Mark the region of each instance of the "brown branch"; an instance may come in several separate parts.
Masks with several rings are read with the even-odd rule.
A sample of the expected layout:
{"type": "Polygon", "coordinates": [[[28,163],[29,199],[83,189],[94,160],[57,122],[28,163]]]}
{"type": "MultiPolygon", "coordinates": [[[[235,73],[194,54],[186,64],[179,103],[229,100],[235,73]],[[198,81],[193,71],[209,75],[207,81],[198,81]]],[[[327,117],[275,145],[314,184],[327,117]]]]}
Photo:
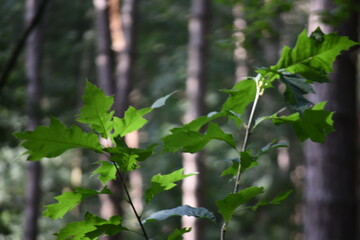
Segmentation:
{"type": "Polygon", "coordinates": [[[29,36],[35,28],[39,23],[44,13],[46,5],[51,0],[42,0],[42,2],[40,3],[35,15],[23,34],[15,46],[14,50],[13,50],[11,55],[0,78],[0,93],[3,88],[4,87],[11,72],[15,66],[18,58],[29,36]]]}

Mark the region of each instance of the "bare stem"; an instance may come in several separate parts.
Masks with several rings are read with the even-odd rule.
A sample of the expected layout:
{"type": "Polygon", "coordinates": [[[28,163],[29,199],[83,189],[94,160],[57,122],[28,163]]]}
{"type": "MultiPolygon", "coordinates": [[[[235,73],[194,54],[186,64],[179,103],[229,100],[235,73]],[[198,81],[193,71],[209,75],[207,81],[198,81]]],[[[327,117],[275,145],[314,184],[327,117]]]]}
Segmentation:
{"type": "Polygon", "coordinates": [[[147,240],[149,240],[149,238],[147,235],[147,233],[143,224],[141,220],[141,218],[139,214],[138,214],[136,209],[134,205],[131,197],[126,184],[125,182],[125,178],[122,175],[117,165],[113,160],[112,162],[116,169],[117,173],[121,179],[122,180],[122,184],[125,191],[126,195],[128,199],[128,201],[134,213],[141,228],[143,233],[144,238],[147,240]]]}
{"type": "MultiPolygon", "coordinates": [[[[249,138],[251,131],[251,127],[253,120],[255,112],[261,92],[261,88],[260,81],[261,76],[259,73],[255,79],[256,85],[256,93],[252,107],[247,125],[244,126],[246,130],[244,139],[243,144],[241,151],[244,152],[246,149],[248,145],[249,138]]],[[[241,169],[242,166],[240,161],[239,165],[236,178],[234,187],[233,192],[234,194],[237,193],[240,185],[241,169]]],[[[228,223],[224,222],[221,228],[221,240],[225,240],[225,233],[227,228],[227,224],[228,223]]]]}

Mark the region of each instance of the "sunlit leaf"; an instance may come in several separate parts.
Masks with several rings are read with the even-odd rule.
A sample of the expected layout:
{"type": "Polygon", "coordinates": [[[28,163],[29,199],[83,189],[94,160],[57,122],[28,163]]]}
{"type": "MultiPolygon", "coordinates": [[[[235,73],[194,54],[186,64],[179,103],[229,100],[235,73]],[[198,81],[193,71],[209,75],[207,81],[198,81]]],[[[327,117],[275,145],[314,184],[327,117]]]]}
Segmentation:
{"type": "Polygon", "coordinates": [[[90,149],[97,152],[102,152],[102,148],[99,142],[97,134],[91,133],[87,133],[82,130],[77,126],[73,126],[70,128],[68,128],[55,118],[51,118],[51,122],[49,127],[39,126],[33,131],[28,131],[15,133],[14,135],[21,140],[26,140],[22,144],[28,151],[25,153],[29,154],[28,160],[39,160],[44,157],[50,158],[59,156],[64,152],[70,149],[77,148],[83,148],[90,149]]]}
{"type": "Polygon", "coordinates": [[[113,163],[106,161],[100,161],[97,163],[101,163],[101,164],[97,169],[93,171],[93,175],[99,174],[98,179],[104,184],[111,180],[115,180],[116,178],[116,168],[113,163]]]}
{"type": "Polygon", "coordinates": [[[176,229],[168,236],[167,240],[181,240],[183,239],[182,235],[191,231],[192,228],[183,228],[181,229],[176,229]]]}
{"type": "Polygon", "coordinates": [[[183,173],[184,169],[180,169],[178,170],[173,172],[169,174],[165,175],[158,174],[152,177],[151,182],[150,188],[146,190],[145,195],[146,202],[150,202],[154,197],[157,194],[163,191],[169,190],[176,186],[175,182],[179,181],[187,177],[192,176],[197,174],[198,173],[184,174],[183,173]]]}
{"type": "Polygon", "coordinates": [[[237,208],[241,205],[246,203],[253,198],[260,194],[264,192],[264,188],[262,187],[258,187],[254,186],[240,191],[236,193],[234,193],[227,195],[224,199],[216,201],[216,204],[218,208],[218,211],[223,217],[226,222],[229,222],[233,215],[236,209],[237,208]]]}
{"type": "Polygon", "coordinates": [[[102,194],[110,194],[111,192],[106,188],[99,192],[95,190],[91,189],[79,188],[75,188],[77,189],[73,192],[66,192],[54,198],[59,202],[46,206],[46,209],[43,215],[51,218],[54,220],[60,218],[62,218],[65,214],[71,210],[77,205],[84,199],[95,195],[102,194]]]}
{"type": "Polygon", "coordinates": [[[85,215],[84,221],[77,222],[73,222],[66,225],[60,232],[55,234],[57,236],[57,240],[65,240],[69,239],[80,240],[92,240],[99,239],[97,238],[103,234],[110,236],[114,235],[123,230],[128,230],[121,226],[122,220],[120,216],[114,216],[107,220],[101,218],[88,212],[85,215]]]}
{"type": "Polygon", "coordinates": [[[223,106],[222,110],[227,111],[231,111],[242,115],[244,112],[247,106],[252,102],[253,102],[256,94],[256,84],[254,79],[247,79],[241,81],[234,86],[231,90],[221,90],[229,94],[229,96],[223,106]]]}
{"type": "Polygon", "coordinates": [[[284,47],[282,54],[277,64],[270,69],[279,70],[283,69],[288,72],[301,75],[306,79],[315,82],[324,82],[328,81],[328,73],[332,72],[332,65],[338,55],[343,51],[358,43],[356,43],[350,40],[346,37],[339,36],[335,33],[323,34],[319,28],[308,38],[306,30],[304,30],[298,37],[297,42],[294,48],[284,47]]]}
{"type": "Polygon", "coordinates": [[[198,218],[202,218],[207,219],[213,222],[216,222],[216,218],[215,218],[214,214],[205,208],[201,207],[196,208],[186,205],[185,206],[181,206],[171,209],[163,210],[156,212],[152,214],[147,218],[142,221],[146,223],[154,220],[161,221],[166,219],[172,216],[190,216],[198,218]]]}
{"type": "Polygon", "coordinates": [[[113,122],[112,120],[114,112],[109,110],[113,104],[114,100],[114,96],[106,96],[104,92],[89,82],[87,81],[84,95],[83,96],[83,106],[80,110],[77,120],[79,122],[88,124],[92,129],[100,134],[106,139],[108,139],[113,128],[113,122]]]}

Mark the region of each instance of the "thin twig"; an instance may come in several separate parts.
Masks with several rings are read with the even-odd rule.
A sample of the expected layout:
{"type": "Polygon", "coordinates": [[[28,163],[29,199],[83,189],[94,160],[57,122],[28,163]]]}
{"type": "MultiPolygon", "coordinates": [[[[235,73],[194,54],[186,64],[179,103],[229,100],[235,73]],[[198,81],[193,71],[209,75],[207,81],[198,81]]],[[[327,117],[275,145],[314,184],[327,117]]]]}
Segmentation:
{"type": "Polygon", "coordinates": [[[0,80],[0,93],[1,91],[5,85],[8,78],[11,72],[15,66],[18,58],[29,36],[38,24],[40,22],[41,18],[43,15],[45,8],[47,4],[50,0],[43,0],[40,4],[31,22],[26,29],[22,36],[17,43],[6,65],[4,70],[1,75],[0,80]]]}
{"type": "MultiPolygon", "coordinates": [[[[253,105],[250,114],[248,122],[249,123],[245,126],[246,130],[244,140],[241,152],[245,152],[248,145],[248,142],[251,131],[251,127],[253,120],[255,112],[258,102],[260,95],[260,88],[261,90],[260,81],[261,76],[259,73],[255,79],[256,85],[256,93],[253,105]]],[[[241,169],[241,163],[240,161],[239,165],[236,178],[234,187],[233,192],[234,194],[237,193],[240,185],[241,169]]],[[[224,222],[221,228],[221,234],[220,238],[221,240],[225,240],[225,235],[227,228],[227,224],[228,223],[224,222]]]]}
{"type": "Polygon", "coordinates": [[[123,186],[128,199],[128,201],[134,213],[141,228],[144,236],[146,240],[149,240],[147,233],[144,226],[143,225],[140,215],[137,212],[135,207],[133,203],[129,192],[125,182],[125,178],[122,175],[116,163],[117,162],[112,161],[116,169],[118,175],[121,177],[122,183],[123,186]]]}

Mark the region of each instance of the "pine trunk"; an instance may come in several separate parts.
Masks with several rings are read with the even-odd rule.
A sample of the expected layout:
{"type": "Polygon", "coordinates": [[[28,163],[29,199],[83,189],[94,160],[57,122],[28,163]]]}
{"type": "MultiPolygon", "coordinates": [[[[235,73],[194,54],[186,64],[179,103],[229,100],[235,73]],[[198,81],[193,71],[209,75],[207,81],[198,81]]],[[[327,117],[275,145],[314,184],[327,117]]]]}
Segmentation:
{"type": "MultiPolygon", "coordinates": [[[[192,0],[190,18],[188,27],[189,31],[188,61],[188,65],[186,85],[186,95],[188,102],[188,104],[184,118],[185,123],[189,122],[205,113],[205,99],[206,81],[205,77],[206,57],[206,39],[207,27],[209,19],[209,10],[210,0],[192,0]]],[[[183,180],[182,189],[183,193],[182,202],[193,207],[199,207],[202,205],[204,196],[204,189],[203,178],[205,169],[204,162],[204,152],[193,154],[183,154],[183,166],[186,172],[198,172],[201,174],[183,180]]],[[[203,225],[201,221],[195,218],[183,217],[182,222],[183,227],[192,227],[192,231],[189,233],[184,235],[184,240],[189,240],[204,239],[203,225]]]]}
{"type": "MultiPolygon", "coordinates": [[[[356,103],[356,58],[353,52],[349,52],[340,56],[334,65],[334,71],[331,75],[331,83],[327,85],[317,85],[315,89],[317,95],[312,97],[312,101],[321,101],[328,100],[328,109],[335,111],[334,118],[336,132],[329,135],[325,144],[307,142],[305,147],[306,165],[307,169],[305,193],[305,220],[304,218],[306,240],[323,240],[356,239],[356,223],[357,219],[356,188],[357,144],[356,103]]],[[[349,19],[345,21],[338,27],[332,27],[319,22],[319,18],[312,15],[317,13],[320,10],[330,10],[333,2],[326,0],[324,1],[314,0],[310,3],[312,7],[309,24],[311,32],[319,25],[324,32],[336,31],[341,35],[349,36],[353,40],[357,40],[357,18],[354,13],[349,19]]]]}
{"type": "MultiPolygon", "coordinates": [[[[41,64],[41,27],[39,24],[28,37],[26,44],[25,61],[27,84],[27,101],[26,110],[28,117],[27,130],[34,130],[36,126],[40,123],[40,116],[41,108],[40,110],[41,92],[40,70],[41,64]]],[[[39,205],[41,197],[41,190],[40,186],[41,174],[41,166],[39,161],[35,162],[27,162],[27,178],[25,202],[25,221],[24,240],[34,240],[37,238],[38,230],[39,205]]],[[[25,17],[26,25],[29,25],[34,16],[39,4],[39,0],[27,0],[26,3],[25,17]]]]}

